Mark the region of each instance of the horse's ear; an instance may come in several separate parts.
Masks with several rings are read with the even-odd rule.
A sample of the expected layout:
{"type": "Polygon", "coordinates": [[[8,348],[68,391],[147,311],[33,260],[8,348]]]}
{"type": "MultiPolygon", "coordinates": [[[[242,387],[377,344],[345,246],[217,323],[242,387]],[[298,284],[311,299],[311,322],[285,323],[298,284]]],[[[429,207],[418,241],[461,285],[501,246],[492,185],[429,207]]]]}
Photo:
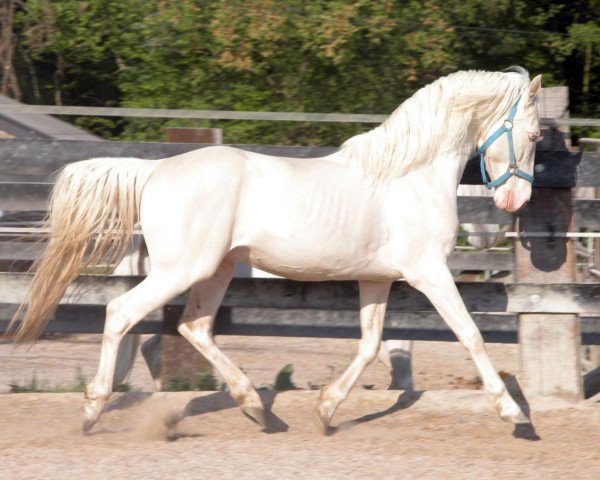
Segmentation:
{"type": "Polygon", "coordinates": [[[528,89],[528,102],[529,104],[538,93],[541,88],[541,75],[537,75],[531,82],[528,89]]]}

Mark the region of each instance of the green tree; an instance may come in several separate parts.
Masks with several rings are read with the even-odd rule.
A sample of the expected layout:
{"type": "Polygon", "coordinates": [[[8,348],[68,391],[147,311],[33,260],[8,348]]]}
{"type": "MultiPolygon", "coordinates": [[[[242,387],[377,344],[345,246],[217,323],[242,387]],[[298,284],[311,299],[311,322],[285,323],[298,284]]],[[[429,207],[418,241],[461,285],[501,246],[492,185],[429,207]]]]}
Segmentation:
{"type": "MultiPolygon", "coordinates": [[[[551,1],[547,0],[480,0],[468,3],[461,0],[332,0],[328,1],[222,0],[84,0],[30,0],[20,3],[13,20],[17,42],[14,63],[25,102],[73,105],[283,111],[370,113],[389,113],[419,88],[456,69],[501,69],[520,64],[536,74],[544,73],[544,85],[567,84],[571,90],[571,114],[597,115],[600,102],[598,47],[600,0],[551,1]]],[[[79,117],[76,122],[108,138],[163,140],[167,125],[222,126],[228,143],[335,145],[373,125],[229,121],[95,118],[79,117]]]]}

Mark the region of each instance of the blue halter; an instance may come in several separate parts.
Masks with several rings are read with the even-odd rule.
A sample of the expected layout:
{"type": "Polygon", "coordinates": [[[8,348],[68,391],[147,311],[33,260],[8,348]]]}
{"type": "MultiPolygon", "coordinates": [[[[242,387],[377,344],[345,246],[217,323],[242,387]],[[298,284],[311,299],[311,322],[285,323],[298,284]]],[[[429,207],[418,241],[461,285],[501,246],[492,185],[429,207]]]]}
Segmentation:
{"type": "Polygon", "coordinates": [[[483,182],[487,189],[491,189],[500,185],[507,181],[512,175],[526,180],[533,184],[534,180],[533,176],[518,168],[516,161],[512,134],[513,122],[520,98],[520,96],[510,110],[507,118],[503,123],[476,151],[480,158],[480,169],[483,182]],[[486,173],[484,159],[484,154],[488,147],[504,133],[506,133],[509,147],[509,164],[506,172],[495,180],[489,182],[486,173]]]}

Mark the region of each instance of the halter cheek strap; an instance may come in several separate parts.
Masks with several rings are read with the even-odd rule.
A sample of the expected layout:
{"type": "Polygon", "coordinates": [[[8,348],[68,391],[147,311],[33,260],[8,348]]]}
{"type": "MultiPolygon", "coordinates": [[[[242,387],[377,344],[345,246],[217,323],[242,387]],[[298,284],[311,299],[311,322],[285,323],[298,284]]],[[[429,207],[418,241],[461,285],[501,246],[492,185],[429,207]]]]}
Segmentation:
{"type": "Polygon", "coordinates": [[[512,176],[516,176],[532,183],[534,182],[534,177],[520,169],[517,164],[514,149],[513,139],[512,135],[513,123],[520,97],[519,97],[511,109],[507,118],[503,123],[476,151],[480,158],[480,169],[483,182],[487,189],[491,189],[500,185],[507,181],[512,176]],[[506,133],[509,147],[509,164],[506,172],[495,180],[489,182],[485,169],[484,157],[486,149],[504,133],[506,133]]]}

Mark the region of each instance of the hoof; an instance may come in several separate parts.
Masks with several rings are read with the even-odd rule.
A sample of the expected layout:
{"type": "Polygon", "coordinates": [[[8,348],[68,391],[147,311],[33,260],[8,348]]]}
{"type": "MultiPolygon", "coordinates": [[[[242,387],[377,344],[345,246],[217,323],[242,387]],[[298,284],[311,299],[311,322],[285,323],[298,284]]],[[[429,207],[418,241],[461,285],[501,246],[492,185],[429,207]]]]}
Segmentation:
{"type": "Polygon", "coordinates": [[[521,409],[512,399],[507,399],[509,400],[499,401],[497,405],[500,416],[504,421],[512,423],[516,425],[523,424],[530,424],[531,422],[529,418],[523,413],[521,409]]]}
{"type": "Polygon", "coordinates": [[[525,415],[517,403],[505,392],[496,402],[496,408],[502,419],[506,422],[514,423],[516,425],[530,424],[531,420],[525,415]]]}
{"type": "Polygon", "coordinates": [[[331,396],[327,387],[321,389],[319,397],[319,401],[314,411],[314,419],[317,426],[324,435],[329,435],[332,431],[330,424],[339,404],[335,402],[331,396]]]}
{"type": "Polygon", "coordinates": [[[519,413],[506,415],[501,415],[502,420],[516,425],[531,424],[531,420],[522,412],[517,412],[519,413]]]}
{"type": "Polygon", "coordinates": [[[93,426],[96,424],[97,420],[85,419],[84,418],[82,425],[82,433],[87,436],[90,432],[93,426]]]}
{"type": "Polygon", "coordinates": [[[321,415],[317,407],[314,412],[313,419],[314,417],[315,424],[319,431],[324,435],[328,435],[331,433],[331,429],[330,424],[331,418],[326,418],[328,417],[321,415]]]}
{"type": "Polygon", "coordinates": [[[95,424],[96,424],[100,416],[100,411],[96,408],[95,402],[87,401],[86,402],[83,408],[83,420],[82,429],[83,433],[87,435],[95,424]]]}
{"type": "Polygon", "coordinates": [[[264,410],[258,407],[240,407],[245,416],[263,428],[265,428],[266,424],[264,410]]]}
{"type": "Polygon", "coordinates": [[[83,420],[82,429],[84,434],[88,434],[91,429],[97,422],[100,417],[105,405],[106,406],[107,398],[102,398],[100,397],[92,399],[86,391],[83,409],[83,420]]]}
{"type": "Polygon", "coordinates": [[[316,425],[323,435],[327,435],[331,434],[333,430],[330,424],[334,415],[336,408],[330,404],[329,407],[323,403],[319,403],[315,409],[313,417],[316,425]]]}
{"type": "Polygon", "coordinates": [[[83,409],[83,418],[82,429],[83,433],[87,435],[95,424],[96,424],[100,416],[100,412],[96,410],[90,405],[86,405],[83,409]]]}

